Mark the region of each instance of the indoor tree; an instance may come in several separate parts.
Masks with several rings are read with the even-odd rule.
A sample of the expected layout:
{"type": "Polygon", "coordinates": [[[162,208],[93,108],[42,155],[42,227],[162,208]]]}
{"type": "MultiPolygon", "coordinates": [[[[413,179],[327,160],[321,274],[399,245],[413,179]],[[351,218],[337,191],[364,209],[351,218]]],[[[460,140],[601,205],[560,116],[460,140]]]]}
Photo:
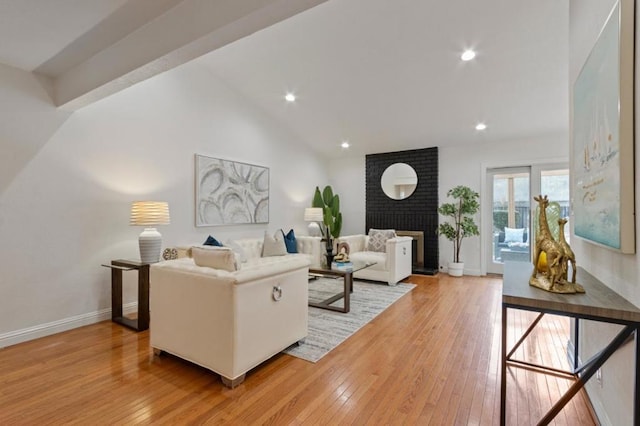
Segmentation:
{"type": "Polygon", "coordinates": [[[460,185],[450,189],[447,193],[447,197],[453,198],[455,202],[447,203],[443,203],[438,209],[439,214],[451,220],[440,224],[438,230],[440,235],[444,235],[448,239],[453,242],[453,263],[460,263],[460,251],[463,239],[472,236],[479,235],[479,229],[472,216],[478,212],[479,208],[479,194],[466,186],[460,185]]]}

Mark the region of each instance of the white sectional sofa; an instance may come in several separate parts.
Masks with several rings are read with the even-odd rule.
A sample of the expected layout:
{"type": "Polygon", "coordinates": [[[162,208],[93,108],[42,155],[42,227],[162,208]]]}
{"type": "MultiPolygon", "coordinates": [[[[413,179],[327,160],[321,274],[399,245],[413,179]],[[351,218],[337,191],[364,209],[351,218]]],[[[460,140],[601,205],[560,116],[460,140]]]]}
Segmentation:
{"type": "Polygon", "coordinates": [[[279,256],[262,257],[262,239],[235,240],[243,250],[246,260],[236,272],[196,265],[193,258],[185,257],[153,264],[150,273],[150,333],[151,345],[157,354],[165,351],[211,370],[221,375],[223,383],[232,388],[244,381],[245,373],[289,346],[304,339],[307,334],[308,296],[308,266],[320,261],[321,246],[320,237],[298,237],[298,250],[302,253],[279,256]]]}
{"type": "MultiPolygon", "coordinates": [[[[298,252],[309,257],[311,267],[319,267],[323,261],[323,257],[325,250],[321,237],[307,236],[296,236],[298,252]]],[[[263,246],[263,238],[245,238],[243,239],[235,239],[231,241],[239,245],[242,249],[242,257],[246,257],[252,263],[261,258],[263,246]]],[[[189,251],[193,246],[197,246],[200,244],[188,244],[176,247],[179,258],[190,257],[189,251]]],[[[229,241],[224,242],[228,243],[229,241]]]]}
{"type": "Polygon", "coordinates": [[[377,262],[374,265],[358,271],[353,274],[354,278],[386,282],[390,285],[396,285],[398,282],[412,274],[412,237],[398,237],[387,239],[385,245],[385,251],[381,252],[367,250],[369,235],[358,234],[360,235],[343,236],[338,239],[338,243],[343,242],[349,243],[350,251],[349,257],[351,261],[377,262]]]}

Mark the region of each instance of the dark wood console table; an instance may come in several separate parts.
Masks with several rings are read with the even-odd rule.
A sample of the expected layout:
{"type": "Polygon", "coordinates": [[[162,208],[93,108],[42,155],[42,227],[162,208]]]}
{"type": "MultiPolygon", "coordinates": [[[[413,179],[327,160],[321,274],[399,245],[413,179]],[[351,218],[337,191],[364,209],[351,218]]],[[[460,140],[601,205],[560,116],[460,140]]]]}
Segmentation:
{"type": "Polygon", "coordinates": [[[608,359],[613,353],[629,340],[634,339],[635,353],[634,417],[633,424],[640,425],[640,377],[638,365],[640,361],[640,309],[606,286],[581,268],[578,268],[577,280],[586,290],[586,294],[562,294],[552,293],[530,286],[528,282],[532,271],[532,264],[528,262],[505,262],[504,268],[502,302],[501,411],[501,425],[505,425],[506,397],[506,376],[507,366],[530,369],[542,373],[562,375],[576,380],[537,425],[547,425],[608,359]],[[514,353],[546,313],[565,316],[574,318],[575,341],[572,371],[564,371],[511,358],[514,353]],[[579,327],[581,318],[625,326],[605,348],[580,366],[578,357],[579,345],[579,327]],[[540,312],[538,316],[511,350],[507,349],[507,308],[540,312]]]}
{"type": "Polygon", "coordinates": [[[112,321],[123,325],[137,331],[147,330],[149,327],[149,270],[150,264],[136,261],[126,260],[118,259],[120,260],[112,260],[110,264],[103,264],[102,266],[111,268],[112,284],[112,321]],[[132,319],[128,318],[123,315],[123,303],[122,275],[123,271],[130,271],[133,270],[138,270],[138,308],[137,319],[132,319]]]}

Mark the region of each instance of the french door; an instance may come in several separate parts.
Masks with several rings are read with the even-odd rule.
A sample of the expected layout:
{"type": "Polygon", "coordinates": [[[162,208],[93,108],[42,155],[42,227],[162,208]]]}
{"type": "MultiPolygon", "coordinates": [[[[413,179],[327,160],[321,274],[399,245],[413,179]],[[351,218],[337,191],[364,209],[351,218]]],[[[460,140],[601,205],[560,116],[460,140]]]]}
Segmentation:
{"type": "MultiPolygon", "coordinates": [[[[483,229],[486,265],[486,273],[502,274],[504,261],[531,261],[531,253],[535,239],[535,232],[532,225],[537,205],[533,200],[533,196],[538,194],[547,195],[550,200],[560,203],[562,217],[569,217],[569,174],[568,165],[563,163],[526,166],[527,167],[508,167],[487,169],[487,192],[483,204],[483,212],[490,212],[489,220],[485,220],[485,229],[483,229]]],[[[568,225],[564,232],[569,233],[568,225]]]]}

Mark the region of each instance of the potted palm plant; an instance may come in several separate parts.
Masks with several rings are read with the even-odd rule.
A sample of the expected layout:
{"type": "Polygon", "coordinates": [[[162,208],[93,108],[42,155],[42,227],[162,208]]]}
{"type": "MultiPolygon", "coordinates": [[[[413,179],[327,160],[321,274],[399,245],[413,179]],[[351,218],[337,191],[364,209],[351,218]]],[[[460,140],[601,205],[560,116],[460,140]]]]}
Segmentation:
{"type": "Polygon", "coordinates": [[[334,256],[333,249],[333,239],[337,239],[340,235],[342,224],[342,214],[340,211],[340,200],[338,195],[333,193],[332,187],[327,185],[322,192],[316,187],[312,203],[312,207],[323,208],[323,220],[324,228],[322,231],[326,247],[327,266],[330,267],[334,256]]]}
{"type": "Polygon", "coordinates": [[[460,251],[463,239],[467,237],[479,235],[479,230],[472,216],[478,212],[479,208],[479,194],[468,187],[460,185],[450,189],[447,193],[447,197],[453,198],[455,202],[447,203],[443,203],[438,209],[439,214],[448,218],[448,221],[441,223],[438,228],[438,233],[445,236],[449,240],[453,242],[453,261],[448,264],[448,273],[452,276],[463,276],[464,262],[460,261],[460,251]]]}

